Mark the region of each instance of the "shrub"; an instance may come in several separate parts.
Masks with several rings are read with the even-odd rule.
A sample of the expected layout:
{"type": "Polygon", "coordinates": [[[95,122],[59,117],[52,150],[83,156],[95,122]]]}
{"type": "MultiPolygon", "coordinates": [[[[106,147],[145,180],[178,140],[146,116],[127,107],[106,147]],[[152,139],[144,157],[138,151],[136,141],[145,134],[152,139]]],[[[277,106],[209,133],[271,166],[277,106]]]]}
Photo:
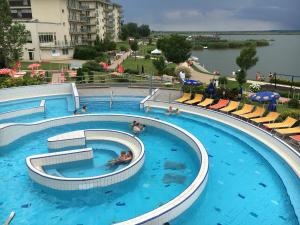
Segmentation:
{"type": "Polygon", "coordinates": [[[220,84],[224,84],[224,85],[228,83],[228,78],[225,76],[220,76],[218,80],[220,84]]]}
{"type": "Polygon", "coordinates": [[[294,118],[298,120],[300,119],[300,112],[299,110],[291,109],[286,109],[283,113],[282,111],[279,119],[279,121],[281,121],[285,120],[288,116],[294,118]]]}
{"type": "Polygon", "coordinates": [[[94,81],[94,73],[91,71],[89,71],[88,74],[88,83],[93,83],[94,81]]]}
{"type": "Polygon", "coordinates": [[[261,90],[261,86],[258,84],[252,84],[249,86],[250,92],[255,93],[261,90]]]}
{"type": "Polygon", "coordinates": [[[288,103],[288,107],[291,108],[298,109],[299,107],[299,100],[295,99],[291,99],[288,103]]]}
{"type": "Polygon", "coordinates": [[[168,67],[164,69],[163,73],[170,76],[175,76],[175,68],[173,67],[168,67]]]}
{"type": "Polygon", "coordinates": [[[74,53],[73,58],[75,59],[86,60],[90,60],[94,59],[97,55],[97,50],[90,46],[78,46],[80,47],[76,47],[74,53]]]}
{"type": "Polygon", "coordinates": [[[148,60],[152,57],[148,54],[146,56],[145,54],[145,59],[148,60]]]}
{"type": "Polygon", "coordinates": [[[109,58],[109,57],[106,53],[102,52],[98,52],[100,53],[97,53],[97,58],[96,56],[95,60],[97,63],[104,62],[108,62],[109,58]]]}
{"type": "Polygon", "coordinates": [[[83,80],[84,75],[81,68],[80,68],[77,70],[76,81],[77,82],[81,83],[83,80]]]}
{"type": "Polygon", "coordinates": [[[89,61],[84,64],[83,65],[83,70],[86,71],[97,71],[99,72],[104,71],[102,67],[103,66],[101,66],[95,61],[89,61]]]}
{"type": "Polygon", "coordinates": [[[182,71],[185,73],[186,77],[186,79],[189,79],[191,76],[191,70],[187,67],[182,66],[178,66],[175,70],[175,74],[178,78],[179,77],[179,73],[182,71]]]}

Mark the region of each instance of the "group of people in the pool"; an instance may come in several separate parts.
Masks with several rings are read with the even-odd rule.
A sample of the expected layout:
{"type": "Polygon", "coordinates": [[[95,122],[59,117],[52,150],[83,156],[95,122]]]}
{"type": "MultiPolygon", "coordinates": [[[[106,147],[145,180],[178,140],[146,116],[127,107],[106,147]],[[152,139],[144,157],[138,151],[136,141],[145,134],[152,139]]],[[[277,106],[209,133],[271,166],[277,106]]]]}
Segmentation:
{"type": "Polygon", "coordinates": [[[127,151],[129,152],[123,151],[121,151],[120,156],[117,158],[113,160],[108,161],[108,165],[112,166],[114,165],[127,164],[131,162],[133,158],[133,154],[131,150],[127,151]]]}

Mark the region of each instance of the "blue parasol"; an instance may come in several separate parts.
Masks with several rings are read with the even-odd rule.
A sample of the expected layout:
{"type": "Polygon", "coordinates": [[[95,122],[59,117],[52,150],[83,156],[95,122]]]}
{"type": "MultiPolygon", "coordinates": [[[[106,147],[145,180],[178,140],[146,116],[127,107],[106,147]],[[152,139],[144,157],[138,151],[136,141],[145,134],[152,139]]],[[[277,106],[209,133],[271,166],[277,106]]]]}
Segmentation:
{"type": "Polygon", "coordinates": [[[198,86],[202,85],[202,83],[195,80],[187,80],[183,82],[185,83],[183,84],[189,85],[193,85],[198,86]]]}
{"type": "Polygon", "coordinates": [[[259,92],[255,94],[250,97],[252,101],[255,101],[260,103],[265,102],[270,102],[274,103],[275,102],[276,104],[276,100],[280,98],[280,95],[279,94],[275,92],[270,92],[267,91],[263,92],[259,92]]]}

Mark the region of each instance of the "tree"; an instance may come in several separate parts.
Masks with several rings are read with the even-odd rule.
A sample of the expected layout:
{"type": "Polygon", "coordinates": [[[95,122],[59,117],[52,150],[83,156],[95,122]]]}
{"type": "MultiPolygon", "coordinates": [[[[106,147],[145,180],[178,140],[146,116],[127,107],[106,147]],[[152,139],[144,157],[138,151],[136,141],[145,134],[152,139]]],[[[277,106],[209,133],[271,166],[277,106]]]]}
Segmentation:
{"type": "Polygon", "coordinates": [[[130,46],[131,50],[135,52],[135,60],[136,58],[136,52],[137,52],[139,48],[138,43],[135,39],[134,41],[130,42],[130,46]]]}
{"type": "Polygon", "coordinates": [[[27,40],[29,33],[25,28],[25,25],[12,21],[9,5],[7,0],[0,0],[0,13],[1,17],[0,24],[0,67],[8,67],[10,63],[11,63],[21,58],[22,54],[23,47],[27,40]]]}
{"type": "Polygon", "coordinates": [[[94,44],[95,46],[99,46],[101,43],[99,35],[97,34],[94,44]]]}
{"type": "Polygon", "coordinates": [[[252,67],[255,66],[258,61],[258,57],[256,57],[256,49],[254,45],[252,45],[248,47],[242,49],[239,56],[236,59],[236,64],[240,67],[240,71],[239,71],[236,76],[236,80],[239,84],[241,88],[243,84],[246,83],[247,71],[248,70],[252,67]]]}
{"type": "Polygon", "coordinates": [[[138,29],[139,33],[140,36],[146,38],[144,37],[149,37],[150,35],[150,31],[151,33],[149,26],[150,25],[146,25],[145,24],[141,25],[138,29]]]}
{"type": "Polygon", "coordinates": [[[181,63],[185,61],[190,57],[192,48],[192,43],[185,38],[185,37],[178,35],[171,35],[171,36],[163,38],[162,40],[158,42],[158,46],[163,52],[167,60],[173,62],[177,64],[181,63]]]}
{"type": "Polygon", "coordinates": [[[162,57],[157,58],[159,59],[154,59],[152,62],[154,66],[157,70],[159,75],[162,75],[165,70],[167,66],[165,62],[165,58],[161,56],[162,57]]]}

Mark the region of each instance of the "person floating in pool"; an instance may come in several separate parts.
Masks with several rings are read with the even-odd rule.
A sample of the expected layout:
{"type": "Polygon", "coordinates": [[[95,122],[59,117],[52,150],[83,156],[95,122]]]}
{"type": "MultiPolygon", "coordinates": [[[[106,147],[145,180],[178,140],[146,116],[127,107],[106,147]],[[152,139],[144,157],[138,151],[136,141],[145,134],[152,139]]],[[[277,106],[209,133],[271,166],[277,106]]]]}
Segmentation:
{"type": "Polygon", "coordinates": [[[127,154],[125,151],[121,151],[121,152],[120,156],[116,159],[112,160],[108,162],[108,165],[113,165],[126,164],[130,163],[133,157],[133,155],[132,151],[128,151],[127,154]]]}
{"type": "Polygon", "coordinates": [[[169,106],[169,107],[166,112],[167,115],[177,114],[178,115],[180,113],[179,108],[175,109],[174,110],[172,106],[169,106]]]}
{"type": "Polygon", "coordinates": [[[83,112],[81,113],[86,113],[88,109],[86,105],[83,106],[81,111],[83,112]]]}
{"type": "Polygon", "coordinates": [[[143,132],[146,126],[136,121],[133,121],[132,125],[131,123],[133,133],[136,134],[138,134],[142,132],[142,130],[143,132]]]}

